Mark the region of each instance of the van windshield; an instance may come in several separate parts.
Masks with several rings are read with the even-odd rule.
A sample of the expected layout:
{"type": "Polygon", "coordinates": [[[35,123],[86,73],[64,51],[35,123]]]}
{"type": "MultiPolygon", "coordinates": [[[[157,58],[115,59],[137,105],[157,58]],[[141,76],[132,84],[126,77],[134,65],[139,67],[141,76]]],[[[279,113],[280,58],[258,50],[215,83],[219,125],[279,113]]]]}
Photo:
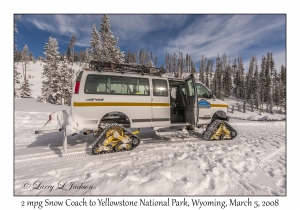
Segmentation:
{"type": "Polygon", "coordinates": [[[199,98],[211,98],[212,96],[211,92],[203,85],[199,83],[196,84],[197,90],[198,99],[199,98]]]}

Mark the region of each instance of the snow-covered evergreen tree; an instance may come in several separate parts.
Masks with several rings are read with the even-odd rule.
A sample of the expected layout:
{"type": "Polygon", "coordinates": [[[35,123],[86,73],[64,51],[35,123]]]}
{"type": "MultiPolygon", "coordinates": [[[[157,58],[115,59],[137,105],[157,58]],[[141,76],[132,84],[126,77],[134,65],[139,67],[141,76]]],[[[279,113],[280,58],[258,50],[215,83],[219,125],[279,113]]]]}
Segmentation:
{"type": "Polygon", "coordinates": [[[58,87],[58,83],[60,75],[59,73],[60,61],[60,55],[58,51],[58,43],[54,37],[53,39],[50,35],[49,39],[44,48],[45,52],[44,51],[45,56],[42,75],[42,78],[46,78],[43,81],[41,96],[37,98],[42,101],[47,102],[54,104],[59,104],[60,101],[57,101],[58,97],[56,97],[56,94],[60,94],[60,88],[58,87]]]}
{"type": "Polygon", "coordinates": [[[33,85],[32,84],[31,85],[26,77],[25,79],[22,83],[20,89],[20,97],[23,98],[32,98],[32,89],[29,87],[33,85]]]}
{"type": "Polygon", "coordinates": [[[103,15],[102,20],[102,22],[100,26],[100,36],[102,49],[101,50],[100,59],[104,61],[110,61],[118,63],[123,62],[125,57],[123,51],[122,53],[118,47],[117,46],[118,40],[119,39],[114,37],[113,33],[110,28],[110,23],[109,19],[107,15],[103,15]]]}
{"type": "Polygon", "coordinates": [[[89,63],[90,59],[89,49],[87,47],[84,53],[84,58],[83,62],[85,63],[89,63]]]}
{"type": "Polygon", "coordinates": [[[14,56],[14,97],[19,97],[18,92],[19,91],[15,86],[15,85],[20,83],[20,74],[17,70],[17,65],[18,65],[16,57],[17,53],[16,54],[17,50],[17,43],[16,45],[17,39],[18,30],[17,27],[17,23],[21,21],[21,15],[14,15],[14,53],[15,51],[14,56]]]}
{"type": "Polygon", "coordinates": [[[27,68],[29,65],[29,63],[30,59],[28,53],[29,53],[29,49],[26,43],[24,47],[23,46],[22,57],[22,62],[23,72],[24,81],[25,83],[25,79],[27,78],[27,68]]]}
{"type": "Polygon", "coordinates": [[[225,96],[225,94],[223,84],[222,63],[222,62],[219,56],[219,54],[216,59],[216,68],[214,76],[215,82],[214,89],[214,93],[216,97],[223,100],[225,96]]]}
{"type": "Polygon", "coordinates": [[[280,77],[280,81],[281,85],[280,87],[281,103],[284,110],[285,112],[286,110],[286,68],[283,64],[281,67],[280,77]]]}
{"type": "Polygon", "coordinates": [[[34,52],[30,52],[29,59],[30,61],[34,61],[35,59],[33,53],[34,52]]]}
{"type": "Polygon", "coordinates": [[[261,64],[261,70],[259,74],[259,82],[260,86],[259,84],[260,100],[260,112],[264,112],[263,105],[265,103],[266,97],[266,93],[265,89],[266,85],[266,77],[265,73],[266,69],[266,62],[267,62],[265,57],[263,54],[261,64]]]}
{"type": "Polygon", "coordinates": [[[226,98],[230,97],[232,86],[231,72],[231,68],[229,64],[225,70],[223,78],[224,91],[224,95],[226,98]]]}
{"type": "Polygon", "coordinates": [[[248,98],[247,97],[246,88],[245,82],[244,71],[244,67],[242,58],[241,55],[238,59],[238,71],[240,72],[239,77],[240,75],[240,94],[239,98],[244,99],[248,98]]]}
{"type": "Polygon", "coordinates": [[[154,67],[154,65],[152,61],[150,59],[146,65],[148,67],[154,67]]]}
{"type": "Polygon", "coordinates": [[[74,46],[76,42],[76,36],[74,35],[73,34],[70,40],[70,42],[68,46],[67,57],[68,61],[72,63],[75,62],[74,55],[74,46]]]}
{"type": "Polygon", "coordinates": [[[100,36],[99,31],[98,33],[95,23],[93,26],[92,33],[92,37],[90,43],[91,47],[90,49],[91,55],[91,59],[94,60],[100,60],[100,54],[102,50],[101,45],[100,36]]]}
{"type": "Polygon", "coordinates": [[[257,63],[256,63],[254,71],[254,75],[250,83],[251,88],[250,97],[254,104],[257,110],[259,107],[259,96],[260,98],[259,93],[259,76],[257,63]]]}
{"type": "Polygon", "coordinates": [[[272,74],[274,67],[274,62],[272,57],[272,53],[269,53],[268,51],[267,55],[266,72],[265,70],[266,80],[266,86],[265,88],[266,94],[267,98],[266,96],[267,109],[269,113],[273,114],[273,89],[272,78],[272,74]]]}
{"type": "Polygon", "coordinates": [[[60,75],[58,78],[58,82],[57,84],[60,90],[56,92],[58,93],[54,96],[56,99],[56,104],[62,104],[62,97],[64,100],[64,104],[71,105],[72,90],[73,84],[73,78],[74,70],[70,67],[69,67],[67,62],[68,60],[65,56],[64,58],[60,65],[58,71],[59,69],[58,74],[60,75]]]}
{"type": "Polygon", "coordinates": [[[206,63],[207,59],[203,54],[201,58],[200,71],[199,77],[200,83],[201,81],[204,85],[205,81],[205,75],[206,63]]]}
{"type": "Polygon", "coordinates": [[[205,83],[206,87],[210,88],[209,89],[211,88],[212,80],[212,73],[213,63],[211,59],[208,59],[206,68],[205,73],[205,83]]]}
{"type": "Polygon", "coordinates": [[[33,84],[29,84],[29,82],[27,78],[27,66],[28,68],[30,58],[28,52],[29,54],[29,50],[27,45],[25,45],[22,52],[22,58],[23,76],[24,80],[20,88],[20,97],[23,98],[31,98],[31,91],[30,86],[33,84]]]}
{"type": "Polygon", "coordinates": [[[275,68],[274,77],[274,92],[273,97],[274,101],[274,105],[277,105],[277,109],[279,107],[281,107],[281,100],[282,102],[281,98],[280,89],[281,83],[280,78],[278,74],[276,69],[275,68]]]}

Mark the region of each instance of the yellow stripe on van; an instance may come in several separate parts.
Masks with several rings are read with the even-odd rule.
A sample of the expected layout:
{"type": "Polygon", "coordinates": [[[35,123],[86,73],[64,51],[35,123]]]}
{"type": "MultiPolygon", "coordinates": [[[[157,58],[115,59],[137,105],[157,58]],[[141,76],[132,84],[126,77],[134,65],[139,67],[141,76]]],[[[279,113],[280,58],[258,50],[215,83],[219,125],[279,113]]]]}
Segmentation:
{"type": "Polygon", "coordinates": [[[227,108],[229,106],[225,104],[211,104],[211,107],[223,107],[227,108]]]}
{"type": "Polygon", "coordinates": [[[75,102],[74,101],[73,106],[81,107],[79,106],[170,106],[170,103],[153,103],[133,102],[75,102]]]}

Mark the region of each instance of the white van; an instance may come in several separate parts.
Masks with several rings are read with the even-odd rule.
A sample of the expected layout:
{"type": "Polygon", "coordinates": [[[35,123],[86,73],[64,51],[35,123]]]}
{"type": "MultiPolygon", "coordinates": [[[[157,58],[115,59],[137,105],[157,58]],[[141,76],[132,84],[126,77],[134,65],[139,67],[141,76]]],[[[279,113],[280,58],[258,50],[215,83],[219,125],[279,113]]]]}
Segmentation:
{"type": "Polygon", "coordinates": [[[177,79],[158,76],[134,74],[109,72],[101,72],[88,70],[81,71],[77,77],[73,95],[72,108],[73,119],[81,131],[97,131],[99,127],[104,126],[110,123],[116,123],[121,124],[125,127],[136,128],[151,127],[155,128],[183,124],[198,125],[209,124],[213,118],[217,118],[227,120],[227,116],[228,104],[214,97],[209,90],[202,83],[196,82],[192,74],[184,79],[177,79]]]}
{"type": "Polygon", "coordinates": [[[138,136],[139,130],[132,132],[126,128],[140,128],[151,127],[155,130],[162,128],[167,128],[208,125],[202,137],[208,140],[233,139],[237,134],[235,130],[227,123],[229,119],[227,116],[228,104],[214,97],[208,88],[201,83],[195,81],[193,74],[184,79],[180,79],[163,77],[164,70],[159,68],[147,67],[139,65],[123,64],[118,64],[107,62],[91,61],[89,66],[86,70],[79,72],[76,81],[73,92],[71,108],[71,112],[69,116],[63,111],[54,113],[49,116],[49,120],[45,127],[52,129],[36,131],[36,134],[50,132],[56,132],[65,129],[64,148],[66,153],[67,137],[69,132],[69,128],[78,132],[82,131],[86,134],[92,133],[98,137],[92,145],[92,153],[96,154],[133,149],[139,144],[140,140],[138,136]]]}

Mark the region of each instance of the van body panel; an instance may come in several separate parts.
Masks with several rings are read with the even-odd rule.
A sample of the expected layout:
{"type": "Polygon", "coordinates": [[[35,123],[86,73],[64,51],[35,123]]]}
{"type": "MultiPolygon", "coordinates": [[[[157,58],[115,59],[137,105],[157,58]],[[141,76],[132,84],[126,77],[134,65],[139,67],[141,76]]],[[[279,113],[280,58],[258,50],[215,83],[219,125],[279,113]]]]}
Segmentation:
{"type": "Polygon", "coordinates": [[[227,109],[228,105],[224,102],[213,97],[202,97],[197,94],[197,84],[193,75],[183,79],[174,79],[174,82],[171,78],[146,75],[132,74],[123,74],[111,72],[83,71],[80,77],[80,85],[78,94],[74,94],[75,88],[73,88],[72,105],[71,109],[72,117],[77,126],[78,130],[84,131],[87,130],[98,130],[99,124],[103,117],[110,113],[118,112],[124,114],[130,123],[130,128],[157,127],[168,127],[171,123],[170,119],[171,115],[170,111],[171,99],[170,86],[169,81],[176,85],[183,84],[177,88],[185,87],[185,92],[181,93],[184,99],[183,101],[185,112],[185,122],[191,125],[204,124],[210,123],[212,116],[216,111],[221,110],[227,113],[227,109]],[[204,107],[209,103],[210,107],[204,107]]]}

